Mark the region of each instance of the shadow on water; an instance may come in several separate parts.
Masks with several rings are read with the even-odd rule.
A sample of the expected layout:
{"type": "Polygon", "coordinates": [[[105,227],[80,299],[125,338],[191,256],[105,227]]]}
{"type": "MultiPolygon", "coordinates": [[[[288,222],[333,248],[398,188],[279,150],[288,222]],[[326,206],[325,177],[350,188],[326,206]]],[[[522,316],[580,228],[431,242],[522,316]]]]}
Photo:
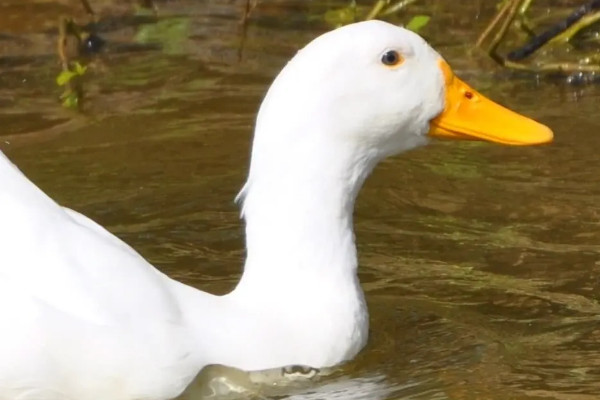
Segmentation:
{"type": "MultiPolygon", "coordinates": [[[[342,398],[389,399],[594,399],[600,397],[600,214],[597,151],[600,145],[599,89],[595,86],[570,87],[562,83],[509,74],[467,50],[494,11],[493,2],[471,0],[459,4],[432,0],[436,13],[423,33],[456,68],[458,74],[492,97],[553,127],[557,142],[539,148],[508,148],[479,143],[433,143],[426,148],[384,162],[374,173],[359,197],[356,213],[356,229],[361,265],[360,273],[371,311],[371,340],[359,357],[336,371],[334,375],[287,394],[290,399],[342,398]]],[[[238,60],[242,2],[182,1],[161,2],[157,22],[140,23],[122,18],[102,32],[107,48],[92,65],[86,85],[87,108],[80,114],[61,108],[54,80],[59,67],[55,53],[56,18],[70,10],[64,2],[3,2],[0,8],[0,121],[0,146],[39,186],[58,201],[97,220],[174,278],[208,291],[222,293],[232,288],[239,276],[243,257],[243,237],[234,196],[244,180],[255,111],[272,77],[297,49],[327,27],[318,17],[331,5],[323,2],[277,1],[256,9],[248,29],[242,61],[238,60]]],[[[99,1],[100,14],[127,15],[128,9],[117,1],[99,1]]]]}

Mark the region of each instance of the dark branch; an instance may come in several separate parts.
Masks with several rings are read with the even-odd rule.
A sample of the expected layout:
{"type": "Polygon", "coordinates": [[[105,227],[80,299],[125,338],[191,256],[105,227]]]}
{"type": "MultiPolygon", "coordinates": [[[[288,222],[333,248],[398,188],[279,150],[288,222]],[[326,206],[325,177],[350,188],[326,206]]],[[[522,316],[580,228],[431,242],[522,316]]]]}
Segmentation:
{"type": "Polygon", "coordinates": [[[511,52],[506,56],[509,61],[520,61],[532,54],[537,50],[542,47],[548,42],[565,31],[587,14],[595,10],[600,9],[600,0],[592,0],[578,8],[566,18],[540,34],[532,38],[523,46],[511,52]]]}

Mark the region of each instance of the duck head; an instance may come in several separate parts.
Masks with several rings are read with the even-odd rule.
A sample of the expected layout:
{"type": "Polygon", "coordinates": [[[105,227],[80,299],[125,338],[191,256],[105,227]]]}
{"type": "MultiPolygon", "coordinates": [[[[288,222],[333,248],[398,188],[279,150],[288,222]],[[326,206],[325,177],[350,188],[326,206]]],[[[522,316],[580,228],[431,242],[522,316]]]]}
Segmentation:
{"type": "MultiPolygon", "coordinates": [[[[553,135],[549,128],[503,107],[489,100],[455,76],[447,62],[419,36],[411,31],[380,21],[367,21],[346,26],[320,36],[301,50],[282,71],[270,89],[261,108],[257,123],[257,131],[277,132],[277,137],[267,139],[270,143],[292,139],[288,144],[299,143],[312,134],[328,137],[332,140],[350,145],[379,159],[426,143],[428,137],[483,140],[510,145],[534,145],[552,141],[553,135]],[[286,137],[284,132],[291,132],[295,137],[286,137]]],[[[254,144],[260,146],[260,140],[254,144]]]]}

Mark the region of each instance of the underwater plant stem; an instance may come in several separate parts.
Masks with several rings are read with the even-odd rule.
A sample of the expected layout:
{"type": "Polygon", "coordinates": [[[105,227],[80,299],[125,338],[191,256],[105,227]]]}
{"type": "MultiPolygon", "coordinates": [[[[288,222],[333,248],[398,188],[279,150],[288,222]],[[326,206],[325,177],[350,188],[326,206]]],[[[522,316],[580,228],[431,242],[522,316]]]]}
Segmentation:
{"type": "Polygon", "coordinates": [[[488,49],[490,56],[496,60],[501,59],[503,64],[503,59],[497,53],[497,49],[498,47],[505,37],[511,24],[512,24],[521,6],[525,0],[513,0],[507,3],[509,4],[508,10],[500,28],[494,37],[488,49]]]}
{"type": "Polygon", "coordinates": [[[399,12],[400,11],[411,4],[414,3],[419,0],[402,0],[395,4],[390,6],[381,13],[381,16],[384,16],[399,12]]]}
{"type": "Polygon", "coordinates": [[[242,60],[247,34],[249,17],[252,12],[258,5],[258,0],[246,0],[245,4],[245,8],[240,22],[240,42],[238,50],[238,62],[242,60]]]}
{"type": "Polygon", "coordinates": [[[569,73],[582,72],[600,72],[600,65],[590,65],[566,62],[547,63],[536,65],[527,65],[522,63],[506,60],[504,66],[512,69],[524,71],[529,71],[538,73],[543,72],[569,73]]]}
{"type": "Polygon", "coordinates": [[[531,5],[534,0],[525,0],[521,6],[518,13],[518,17],[515,22],[515,25],[521,30],[526,33],[529,37],[533,37],[536,35],[533,29],[531,28],[530,23],[526,15],[527,12],[531,5]]]}
{"type": "Polygon", "coordinates": [[[591,25],[600,20],[600,10],[595,12],[587,15],[582,18],[559,35],[553,38],[549,43],[564,43],[568,42],[581,30],[591,25]]]}
{"type": "Polygon", "coordinates": [[[525,0],[520,7],[518,12],[520,16],[524,16],[527,12],[531,5],[533,1],[534,0],[525,0]]]}
{"type": "Polygon", "coordinates": [[[596,10],[600,9],[600,0],[592,0],[581,6],[571,13],[563,20],[555,24],[540,34],[534,37],[524,45],[508,54],[507,59],[514,61],[522,60],[535,52],[550,42],[568,42],[577,32],[599,20],[597,15],[600,11],[592,12],[596,10]]]}
{"type": "Polygon", "coordinates": [[[67,70],[69,69],[70,57],[68,49],[68,45],[69,35],[73,35],[72,20],[66,17],[61,17],[59,20],[59,24],[58,28],[59,32],[57,44],[57,50],[63,71],[67,70]]]}
{"type": "Polygon", "coordinates": [[[94,17],[95,15],[95,13],[92,8],[88,0],[81,0],[83,7],[87,13],[90,17],[94,17]]]}
{"type": "Polygon", "coordinates": [[[502,19],[507,12],[510,6],[510,4],[508,1],[503,4],[502,8],[498,11],[490,23],[486,27],[477,40],[475,46],[481,48],[483,44],[488,38],[495,29],[502,19]]]}
{"type": "Polygon", "coordinates": [[[382,10],[389,2],[389,0],[377,0],[377,1],[372,8],[365,18],[365,20],[369,20],[374,19],[379,15],[382,10]]]}

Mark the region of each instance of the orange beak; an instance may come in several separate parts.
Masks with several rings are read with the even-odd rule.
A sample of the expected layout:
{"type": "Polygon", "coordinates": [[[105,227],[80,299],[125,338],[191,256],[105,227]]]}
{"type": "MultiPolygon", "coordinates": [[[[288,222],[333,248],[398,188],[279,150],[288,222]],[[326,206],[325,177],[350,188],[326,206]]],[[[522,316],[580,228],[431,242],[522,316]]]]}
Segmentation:
{"type": "Polygon", "coordinates": [[[455,76],[450,67],[445,61],[441,60],[440,67],[444,75],[446,84],[446,99],[445,108],[441,114],[431,121],[429,136],[458,139],[484,140],[509,145],[531,145],[547,143],[553,141],[553,133],[548,127],[505,108],[481,95],[455,76]]]}

